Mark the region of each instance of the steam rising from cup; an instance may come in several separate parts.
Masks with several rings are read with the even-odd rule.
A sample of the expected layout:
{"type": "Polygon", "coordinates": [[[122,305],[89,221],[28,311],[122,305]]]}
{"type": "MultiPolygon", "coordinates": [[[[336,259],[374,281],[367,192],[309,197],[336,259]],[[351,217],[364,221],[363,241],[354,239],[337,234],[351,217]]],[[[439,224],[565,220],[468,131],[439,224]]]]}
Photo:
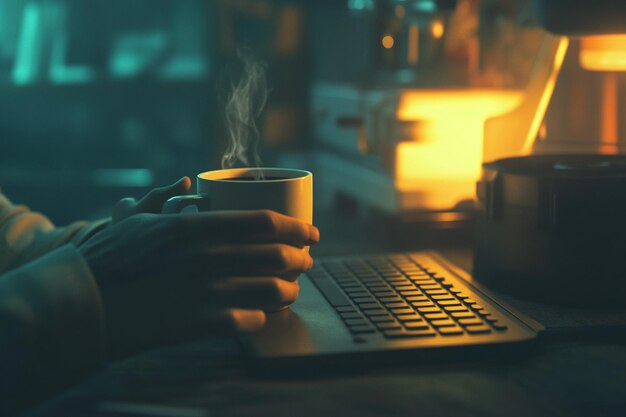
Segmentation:
{"type": "MultiPolygon", "coordinates": [[[[237,51],[237,55],[244,65],[242,75],[238,82],[234,84],[225,104],[225,114],[228,142],[227,148],[222,158],[222,169],[232,168],[238,165],[260,167],[262,162],[258,152],[258,145],[260,137],[256,121],[265,106],[267,100],[266,63],[254,60],[249,50],[242,48],[237,51]]],[[[262,180],[263,173],[259,170],[259,174],[262,180]]]]}

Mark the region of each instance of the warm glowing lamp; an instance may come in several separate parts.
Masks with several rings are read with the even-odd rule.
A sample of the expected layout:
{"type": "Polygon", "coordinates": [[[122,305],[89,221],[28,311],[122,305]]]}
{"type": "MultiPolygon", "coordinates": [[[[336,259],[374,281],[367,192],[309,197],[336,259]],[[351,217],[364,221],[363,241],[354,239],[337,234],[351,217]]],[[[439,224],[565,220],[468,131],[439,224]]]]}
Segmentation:
{"type": "Polygon", "coordinates": [[[401,142],[396,149],[396,186],[401,190],[423,189],[425,184],[430,184],[447,193],[437,192],[437,201],[429,202],[436,206],[457,201],[461,198],[473,198],[475,181],[479,178],[483,153],[483,136],[485,119],[511,111],[520,103],[522,91],[479,89],[444,89],[442,90],[410,90],[401,94],[397,117],[401,121],[417,121],[412,141],[401,142]]]}
{"type": "Polygon", "coordinates": [[[621,34],[619,35],[605,35],[585,36],[581,38],[581,47],[579,55],[579,61],[582,68],[593,71],[626,71],[626,35],[621,34]]]}

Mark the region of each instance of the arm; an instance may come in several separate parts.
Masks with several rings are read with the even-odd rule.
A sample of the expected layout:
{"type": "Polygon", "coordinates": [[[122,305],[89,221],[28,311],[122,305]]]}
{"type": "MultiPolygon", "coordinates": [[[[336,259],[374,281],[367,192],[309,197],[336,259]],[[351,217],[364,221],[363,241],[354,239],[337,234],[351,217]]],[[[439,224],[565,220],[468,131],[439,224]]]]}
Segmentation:
{"type": "Polygon", "coordinates": [[[0,194],[0,274],[11,270],[32,261],[65,244],[71,243],[77,246],[108,224],[108,219],[91,223],[87,222],[77,222],[65,227],[56,227],[43,215],[30,211],[25,206],[13,205],[4,195],[0,194]]]}
{"type": "Polygon", "coordinates": [[[57,390],[70,385],[94,370],[103,363],[104,330],[102,302],[96,282],[83,258],[73,245],[65,245],[32,262],[28,263],[0,276],[0,399],[0,415],[7,416],[57,390]]]}
{"type": "Polygon", "coordinates": [[[94,222],[79,221],[65,227],[55,227],[50,220],[41,214],[29,211],[27,207],[13,205],[5,196],[0,193],[0,274],[25,264],[42,256],[55,249],[67,244],[72,244],[77,247],[110,224],[118,222],[135,214],[144,213],[160,213],[163,204],[171,197],[187,193],[191,184],[189,177],[184,177],[172,184],[164,187],[154,189],[139,201],[129,198],[121,199],[114,208],[112,219],[106,219],[94,222]]]}

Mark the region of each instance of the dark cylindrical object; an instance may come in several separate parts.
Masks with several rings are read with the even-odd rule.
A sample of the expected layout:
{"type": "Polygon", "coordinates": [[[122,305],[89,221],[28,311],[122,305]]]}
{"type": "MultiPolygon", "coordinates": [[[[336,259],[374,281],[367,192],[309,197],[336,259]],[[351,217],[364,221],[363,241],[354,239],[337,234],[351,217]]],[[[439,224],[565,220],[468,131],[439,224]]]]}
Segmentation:
{"type": "Polygon", "coordinates": [[[622,0],[533,0],[534,13],[540,25],[548,31],[557,34],[571,36],[577,36],[599,34],[613,34],[626,33],[626,2],[622,0]]]}
{"type": "Polygon", "coordinates": [[[541,301],[580,305],[612,303],[623,303],[626,286],[626,157],[599,155],[548,155],[511,158],[484,164],[482,177],[477,186],[477,192],[482,212],[478,215],[474,271],[476,279],[497,290],[517,296],[541,301]]]}

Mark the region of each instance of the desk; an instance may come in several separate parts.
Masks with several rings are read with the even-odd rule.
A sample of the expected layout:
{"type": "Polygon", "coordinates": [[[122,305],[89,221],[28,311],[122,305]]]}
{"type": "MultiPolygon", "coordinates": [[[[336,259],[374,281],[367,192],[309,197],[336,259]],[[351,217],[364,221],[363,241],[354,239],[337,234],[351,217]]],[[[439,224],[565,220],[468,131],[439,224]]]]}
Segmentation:
{"type": "MultiPolygon", "coordinates": [[[[300,417],[369,416],[575,416],[626,415],[626,345],[601,339],[592,342],[579,339],[575,332],[567,338],[548,342],[540,351],[519,361],[496,364],[440,365],[373,370],[357,373],[311,378],[295,378],[264,380],[250,376],[243,365],[237,344],[231,339],[213,339],[186,345],[155,350],[111,365],[88,380],[58,396],[30,413],[33,417],[53,416],[76,417],[94,416],[149,415],[178,416],[191,415],[264,417],[296,416],[300,417]],[[183,408],[171,413],[155,414],[124,414],[110,412],[121,404],[161,404],[183,408]]],[[[319,251],[327,254],[360,233],[369,234],[368,230],[348,222],[326,228],[321,220],[320,226],[330,244],[320,246],[319,251]]],[[[368,245],[366,240],[359,240],[346,251],[356,253],[390,249],[379,242],[368,245]]],[[[452,255],[462,259],[457,250],[452,255]]]]}

